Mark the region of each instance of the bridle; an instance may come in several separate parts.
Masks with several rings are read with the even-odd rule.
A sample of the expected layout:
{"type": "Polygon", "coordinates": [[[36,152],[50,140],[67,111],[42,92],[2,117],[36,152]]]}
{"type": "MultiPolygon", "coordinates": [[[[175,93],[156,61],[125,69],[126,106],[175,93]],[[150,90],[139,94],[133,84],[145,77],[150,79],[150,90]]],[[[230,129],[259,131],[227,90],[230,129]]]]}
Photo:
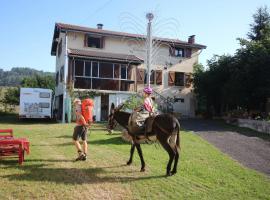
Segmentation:
{"type": "Polygon", "coordinates": [[[112,110],[111,111],[110,115],[108,117],[108,124],[107,128],[109,132],[110,131],[114,129],[117,125],[117,121],[114,119],[114,115],[116,111],[117,112],[121,110],[123,108],[124,104],[120,104],[119,106],[112,110]]]}

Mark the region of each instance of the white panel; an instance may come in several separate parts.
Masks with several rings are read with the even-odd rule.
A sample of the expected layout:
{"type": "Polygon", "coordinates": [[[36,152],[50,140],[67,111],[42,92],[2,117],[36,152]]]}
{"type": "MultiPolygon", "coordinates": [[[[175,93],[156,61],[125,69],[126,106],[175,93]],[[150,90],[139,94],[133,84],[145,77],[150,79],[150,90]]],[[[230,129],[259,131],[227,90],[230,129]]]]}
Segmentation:
{"type": "Polygon", "coordinates": [[[43,118],[47,116],[51,117],[52,90],[48,89],[34,88],[21,88],[20,93],[20,104],[19,115],[22,116],[22,115],[29,118],[43,118]],[[42,98],[40,97],[40,93],[49,93],[49,94],[48,98],[42,98]],[[46,107],[41,107],[41,105],[46,105],[46,107]]]}
{"type": "Polygon", "coordinates": [[[93,115],[97,116],[96,117],[96,121],[100,121],[101,115],[101,96],[96,96],[94,99],[94,110],[93,115]]]}

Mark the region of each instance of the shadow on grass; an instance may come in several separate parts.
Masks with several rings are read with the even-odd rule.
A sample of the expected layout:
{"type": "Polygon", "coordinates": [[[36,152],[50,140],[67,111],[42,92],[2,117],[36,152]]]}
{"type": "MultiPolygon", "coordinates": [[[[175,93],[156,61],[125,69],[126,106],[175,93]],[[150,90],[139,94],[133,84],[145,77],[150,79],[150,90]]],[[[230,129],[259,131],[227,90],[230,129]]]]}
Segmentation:
{"type": "Polygon", "coordinates": [[[0,123],[3,124],[10,124],[23,125],[40,124],[55,124],[58,123],[54,121],[49,119],[19,119],[18,114],[12,113],[0,113],[0,123]]]}
{"type": "MultiPolygon", "coordinates": [[[[115,170],[111,172],[106,170],[106,167],[102,168],[102,167],[82,169],[74,168],[52,168],[47,165],[43,164],[36,164],[32,165],[16,166],[12,166],[2,167],[7,169],[14,168],[24,172],[22,173],[7,175],[0,176],[1,178],[5,178],[14,181],[32,181],[43,182],[41,181],[63,184],[69,184],[73,185],[80,184],[92,184],[105,183],[124,182],[128,182],[142,180],[157,179],[167,177],[162,175],[152,176],[139,176],[135,177],[132,175],[127,175],[125,170],[119,170],[115,171],[115,170]],[[117,176],[114,174],[118,174],[117,176]]],[[[118,169],[120,166],[114,166],[110,168],[118,169]]]]}
{"type": "Polygon", "coordinates": [[[125,142],[120,136],[118,137],[114,137],[106,139],[89,141],[90,144],[92,144],[105,145],[110,144],[123,145],[123,144],[125,145],[130,143],[125,142]]]}
{"type": "MultiPolygon", "coordinates": [[[[92,144],[105,145],[111,144],[118,145],[125,145],[130,143],[123,141],[123,140],[120,136],[118,137],[114,137],[106,139],[94,140],[88,139],[88,144],[92,144]]],[[[56,144],[52,146],[66,146],[75,145],[71,142],[65,142],[67,143],[56,144]]],[[[70,136],[69,138],[71,138],[70,136]]],[[[48,146],[50,146],[49,144],[48,146]]]]}

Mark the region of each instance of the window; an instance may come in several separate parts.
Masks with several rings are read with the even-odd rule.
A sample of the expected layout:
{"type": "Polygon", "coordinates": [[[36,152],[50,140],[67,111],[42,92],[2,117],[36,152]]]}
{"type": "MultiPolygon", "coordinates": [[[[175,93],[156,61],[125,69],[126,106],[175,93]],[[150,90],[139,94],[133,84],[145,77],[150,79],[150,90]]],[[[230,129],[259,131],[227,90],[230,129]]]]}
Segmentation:
{"type": "Polygon", "coordinates": [[[175,72],[175,86],[184,86],[184,73],[180,72],[175,72]]]}
{"type": "Polygon", "coordinates": [[[100,37],[95,37],[87,35],[86,37],[86,41],[85,42],[87,47],[98,48],[103,48],[103,39],[100,37]]]}
{"type": "Polygon", "coordinates": [[[58,45],[58,57],[60,57],[62,52],[62,38],[60,42],[58,45]]]}
{"type": "Polygon", "coordinates": [[[42,108],[49,108],[50,107],[50,103],[44,102],[40,103],[39,102],[39,107],[42,108]]]}
{"type": "Polygon", "coordinates": [[[90,77],[91,75],[91,62],[86,61],[85,64],[85,76],[86,76],[90,77]]]}
{"type": "Polygon", "coordinates": [[[100,62],[99,65],[99,77],[104,78],[113,78],[113,64],[111,63],[100,62]]]}
{"type": "Polygon", "coordinates": [[[121,65],[121,79],[127,79],[127,66],[125,65],[121,65]]]}
{"type": "Polygon", "coordinates": [[[180,48],[175,48],[174,55],[177,57],[184,57],[184,49],[180,48]]]}
{"type": "Polygon", "coordinates": [[[50,93],[46,92],[40,92],[39,95],[40,98],[50,98],[50,93]]]}
{"type": "Polygon", "coordinates": [[[59,74],[60,78],[60,82],[63,82],[64,80],[64,67],[63,65],[60,69],[60,76],[59,74]]]}
{"type": "Polygon", "coordinates": [[[184,73],[182,72],[178,72],[170,71],[168,74],[168,85],[171,86],[184,86],[184,73]]]}
{"type": "Polygon", "coordinates": [[[118,64],[114,64],[114,79],[119,79],[120,74],[119,70],[120,72],[120,65],[118,64]]]}
{"type": "Polygon", "coordinates": [[[184,98],[176,98],[175,96],[174,101],[175,102],[179,102],[184,103],[184,98]]]}
{"type": "Polygon", "coordinates": [[[75,60],[75,76],[83,76],[84,74],[84,61],[79,60],[75,60]]]}
{"type": "Polygon", "coordinates": [[[99,75],[99,69],[98,62],[92,62],[92,77],[98,77],[99,75]]]}

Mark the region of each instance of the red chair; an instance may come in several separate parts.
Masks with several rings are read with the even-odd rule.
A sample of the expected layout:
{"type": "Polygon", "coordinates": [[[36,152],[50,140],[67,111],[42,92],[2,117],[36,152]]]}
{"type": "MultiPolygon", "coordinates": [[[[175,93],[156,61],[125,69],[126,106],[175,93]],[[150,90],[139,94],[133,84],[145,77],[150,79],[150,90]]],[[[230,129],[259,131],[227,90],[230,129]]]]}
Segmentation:
{"type": "Polygon", "coordinates": [[[28,155],[30,152],[30,142],[25,138],[14,138],[13,135],[13,130],[11,129],[0,129],[0,133],[6,133],[8,133],[3,135],[1,134],[0,135],[0,158],[5,157],[18,157],[18,161],[20,165],[22,164],[24,160],[24,157],[25,151],[28,155]]]}
{"type": "Polygon", "coordinates": [[[1,139],[6,138],[13,138],[13,129],[0,129],[0,139],[3,138],[1,139]],[[3,134],[4,133],[6,134],[3,134]]]}

